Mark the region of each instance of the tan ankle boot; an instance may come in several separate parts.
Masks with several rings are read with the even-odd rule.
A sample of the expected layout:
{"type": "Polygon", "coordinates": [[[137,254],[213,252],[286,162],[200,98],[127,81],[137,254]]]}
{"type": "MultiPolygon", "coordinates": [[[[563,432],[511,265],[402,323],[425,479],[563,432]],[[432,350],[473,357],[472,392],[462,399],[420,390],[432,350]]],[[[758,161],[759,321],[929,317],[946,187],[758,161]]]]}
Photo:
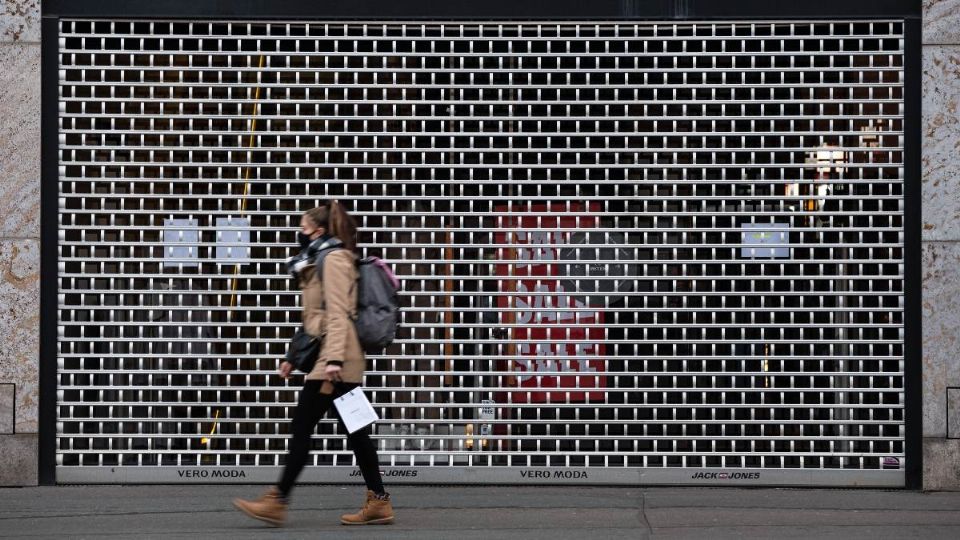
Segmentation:
{"type": "Polygon", "coordinates": [[[346,514],[341,516],[341,523],[345,525],[382,525],[394,523],[394,513],[389,497],[385,500],[378,499],[374,493],[368,490],[366,500],[363,506],[359,512],[355,514],[346,514]]]}
{"type": "Polygon", "coordinates": [[[285,522],[287,513],[287,504],[281,500],[278,490],[273,486],[257,500],[249,501],[241,499],[234,499],[233,503],[236,508],[251,517],[262,521],[276,527],[283,526],[285,522]]]}

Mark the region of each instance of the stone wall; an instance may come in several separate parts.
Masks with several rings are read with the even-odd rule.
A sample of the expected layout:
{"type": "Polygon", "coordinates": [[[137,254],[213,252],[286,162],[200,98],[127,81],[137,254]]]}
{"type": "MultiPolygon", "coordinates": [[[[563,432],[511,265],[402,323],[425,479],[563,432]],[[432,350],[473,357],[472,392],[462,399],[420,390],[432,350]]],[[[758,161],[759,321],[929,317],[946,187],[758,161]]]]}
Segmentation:
{"type": "Polygon", "coordinates": [[[40,29],[39,0],[4,0],[0,18],[0,156],[0,485],[33,485],[37,483],[38,441],[38,387],[40,188],[40,29]]]}
{"type": "Polygon", "coordinates": [[[924,489],[960,489],[960,354],[960,190],[960,104],[960,0],[924,0],[923,43],[923,144],[922,148],[923,234],[923,385],[924,489]]]}

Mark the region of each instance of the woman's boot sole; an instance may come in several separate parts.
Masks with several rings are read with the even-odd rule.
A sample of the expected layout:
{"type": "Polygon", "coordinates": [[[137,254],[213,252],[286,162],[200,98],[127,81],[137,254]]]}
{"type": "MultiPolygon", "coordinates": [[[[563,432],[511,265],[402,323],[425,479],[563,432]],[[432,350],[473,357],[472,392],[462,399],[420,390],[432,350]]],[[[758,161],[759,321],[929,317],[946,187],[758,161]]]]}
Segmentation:
{"type": "Polygon", "coordinates": [[[350,526],[355,525],[386,525],[394,523],[394,517],[390,517],[388,518],[383,518],[362,522],[349,522],[345,520],[341,520],[341,524],[350,526]]]}

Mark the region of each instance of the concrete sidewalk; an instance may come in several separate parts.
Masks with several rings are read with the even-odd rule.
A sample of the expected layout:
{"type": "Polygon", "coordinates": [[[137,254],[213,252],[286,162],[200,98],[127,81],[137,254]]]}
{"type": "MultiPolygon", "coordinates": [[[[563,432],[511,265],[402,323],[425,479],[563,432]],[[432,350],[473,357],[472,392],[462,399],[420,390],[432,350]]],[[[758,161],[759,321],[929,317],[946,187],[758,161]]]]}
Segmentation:
{"type": "Polygon", "coordinates": [[[462,487],[392,486],[398,518],[394,526],[349,528],[339,525],[339,514],[358,509],[363,493],[360,486],[300,486],[294,494],[288,528],[268,528],[232,509],[231,498],[258,496],[264,486],[227,486],[76,486],[0,489],[0,538],[188,538],[192,539],[317,538],[493,539],[498,538],[548,539],[681,538],[871,538],[960,538],[960,493],[928,493],[863,490],[530,487],[462,487]]]}

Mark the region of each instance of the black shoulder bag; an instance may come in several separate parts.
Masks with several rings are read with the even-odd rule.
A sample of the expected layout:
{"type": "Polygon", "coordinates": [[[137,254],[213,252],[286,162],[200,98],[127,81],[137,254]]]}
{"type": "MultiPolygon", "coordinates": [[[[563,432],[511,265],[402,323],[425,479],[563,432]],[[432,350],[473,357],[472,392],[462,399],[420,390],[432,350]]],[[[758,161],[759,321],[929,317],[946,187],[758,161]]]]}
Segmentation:
{"type": "Polygon", "coordinates": [[[320,338],[307,334],[301,326],[296,332],[292,338],[286,354],[286,361],[290,363],[298,370],[304,373],[309,373],[313,369],[320,351],[320,338]]]}

